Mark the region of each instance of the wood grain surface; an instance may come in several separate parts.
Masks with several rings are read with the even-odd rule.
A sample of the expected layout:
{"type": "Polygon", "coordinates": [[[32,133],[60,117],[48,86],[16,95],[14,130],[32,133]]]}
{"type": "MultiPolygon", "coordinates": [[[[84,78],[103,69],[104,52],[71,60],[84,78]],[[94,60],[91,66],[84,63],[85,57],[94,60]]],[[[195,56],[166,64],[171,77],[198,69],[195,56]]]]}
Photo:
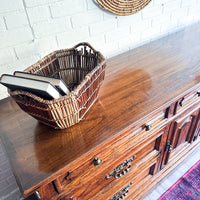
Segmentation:
{"type": "Polygon", "coordinates": [[[92,152],[97,152],[100,148],[116,138],[129,127],[134,127],[142,120],[148,119],[148,114],[161,107],[166,108],[180,96],[193,86],[196,87],[200,80],[200,23],[174,34],[128,52],[112,58],[107,61],[106,77],[100,91],[98,100],[93,106],[80,123],[64,130],[55,130],[39,123],[34,119],[22,111],[10,97],[0,101],[0,135],[18,183],[22,192],[27,195],[46,181],[54,180],[54,177],[64,169],[76,164],[81,159],[89,160],[94,156],[92,152]]]}

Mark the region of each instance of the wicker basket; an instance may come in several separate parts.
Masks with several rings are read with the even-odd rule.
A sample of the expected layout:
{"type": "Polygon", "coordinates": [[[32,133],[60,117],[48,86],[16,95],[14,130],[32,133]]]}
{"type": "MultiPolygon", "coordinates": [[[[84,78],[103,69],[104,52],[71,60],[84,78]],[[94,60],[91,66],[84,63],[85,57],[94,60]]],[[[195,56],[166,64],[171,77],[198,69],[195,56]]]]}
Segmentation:
{"type": "Polygon", "coordinates": [[[92,46],[87,43],[81,43],[69,49],[60,50],[53,52],[37,62],[23,71],[35,74],[40,74],[46,76],[58,78],[62,78],[69,87],[71,91],[70,94],[63,96],[58,99],[49,100],[45,100],[29,92],[19,90],[17,91],[12,91],[8,90],[9,93],[14,99],[21,108],[30,115],[43,123],[49,126],[53,127],[57,129],[61,129],[69,127],[79,122],[84,116],[97,99],[100,86],[104,80],[106,63],[105,59],[101,53],[95,50],[92,46]]]}

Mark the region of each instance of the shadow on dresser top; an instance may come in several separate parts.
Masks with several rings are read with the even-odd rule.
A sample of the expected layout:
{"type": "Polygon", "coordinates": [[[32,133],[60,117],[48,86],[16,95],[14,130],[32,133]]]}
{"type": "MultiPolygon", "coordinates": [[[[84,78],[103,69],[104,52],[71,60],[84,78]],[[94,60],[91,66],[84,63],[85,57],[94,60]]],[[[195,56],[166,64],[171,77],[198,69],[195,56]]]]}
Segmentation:
{"type": "Polygon", "coordinates": [[[124,130],[128,127],[137,124],[139,120],[160,107],[164,108],[175,98],[200,82],[200,24],[186,28],[186,29],[138,48],[131,51],[112,58],[107,61],[106,77],[100,90],[98,101],[92,107],[80,123],[64,130],[56,130],[39,123],[33,118],[22,111],[11,98],[4,99],[0,103],[0,135],[18,183],[22,192],[27,190],[48,178],[49,180],[64,167],[72,164],[76,159],[86,156],[92,151],[112,138],[116,137],[124,130]]]}

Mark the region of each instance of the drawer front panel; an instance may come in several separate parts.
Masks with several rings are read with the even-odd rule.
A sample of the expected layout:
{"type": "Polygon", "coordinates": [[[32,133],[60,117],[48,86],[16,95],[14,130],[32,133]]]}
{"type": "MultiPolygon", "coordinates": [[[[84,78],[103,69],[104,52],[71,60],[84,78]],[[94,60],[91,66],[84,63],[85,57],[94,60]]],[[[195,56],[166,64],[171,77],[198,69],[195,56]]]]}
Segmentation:
{"type": "MultiPolygon", "coordinates": [[[[121,196],[123,194],[122,190],[130,184],[130,187],[128,188],[130,191],[148,176],[149,176],[149,173],[150,167],[156,163],[159,156],[159,155],[158,151],[154,150],[147,156],[139,162],[137,166],[132,172],[132,173],[120,180],[121,181],[115,180],[105,187],[92,197],[90,198],[91,200],[94,199],[102,200],[109,199],[114,199],[118,194],[122,192],[121,196]]],[[[127,196],[129,195],[127,192],[127,196]]]]}
{"type": "Polygon", "coordinates": [[[190,108],[194,105],[198,104],[200,101],[200,89],[198,93],[198,90],[195,90],[191,92],[178,100],[175,104],[174,111],[174,115],[181,113],[190,108]]]}
{"type": "Polygon", "coordinates": [[[167,118],[174,117],[172,116],[180,114],[182,113],[188,109],[189,109],[193,106],[197,105],[200,101],[200,88],[195,88],[188,92],[177,100],[173,100],[175,101],[166,109],[165,116],[167,118]]]}
{"type": "Polygon", "coordinates": [[[87,199],[108,185],[113,183],[113,181],[116,185],[117,183],[127,179],[127,178],[131,178],[134,176],[139,176],[139,175],[144,169],[148,169],[148,173],[151,166],[156,163],[157,159],[158,159],[159,155],[158,151],[154,150],[155,142],[153,142],[145,147],[150,150],[147,150],[149,151],[143,149],[136,153],[135,154],[133,153],[126,156],[125,163],[131,156],[131,158],[135,157],[135,158],[131,163],[131,167],[130,167],[128,172],[126,173],[122,173],[128,168],[122,169],[118,172],[118,176],[120,173],[121,175],[116,177],[111,175],[112,173],[119,165],[119,162],[114,165],[113,164],[113,168],[106,168],[102,174],[98,174],[98,173],[92,177],[92,179],[87,182],[83,183],[81,178],[79,181],[78,179],[76,185],[74,185],[74,188],[71,188],[69,193],[68,196],[71,197],[78,199],[87,199]]]}
{"type": "Polygon", "coordinates": [[[127,200],[140,199],[148,185],[147,183],[150,183],[152,179],[152,176],[150,175],[146,175],[143,179],[138,181],[138,184],[135,184],[134,187],[130,188],[129,192],[127,196],[127,198],[124,198],[127,200]]]}

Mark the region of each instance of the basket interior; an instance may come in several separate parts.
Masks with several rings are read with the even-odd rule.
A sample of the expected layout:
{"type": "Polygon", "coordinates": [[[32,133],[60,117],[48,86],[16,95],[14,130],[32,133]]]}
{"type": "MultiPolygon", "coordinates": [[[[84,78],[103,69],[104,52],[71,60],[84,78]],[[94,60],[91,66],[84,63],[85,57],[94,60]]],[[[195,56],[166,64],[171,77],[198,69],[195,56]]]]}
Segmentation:
{"type": "Polygon", "coordinates": [[[84,44],[71,49],[61,50],[55,52],[45,57],[24,71],[26,71],[30,73],[38,74],[51,77],[60,78],[65,82],[70,90],[74,90],[76,86],[80,84],[87,74],[93,70],[102,60],[101,53],[97,52],[88,46],[89,45],[84,44]]]}

